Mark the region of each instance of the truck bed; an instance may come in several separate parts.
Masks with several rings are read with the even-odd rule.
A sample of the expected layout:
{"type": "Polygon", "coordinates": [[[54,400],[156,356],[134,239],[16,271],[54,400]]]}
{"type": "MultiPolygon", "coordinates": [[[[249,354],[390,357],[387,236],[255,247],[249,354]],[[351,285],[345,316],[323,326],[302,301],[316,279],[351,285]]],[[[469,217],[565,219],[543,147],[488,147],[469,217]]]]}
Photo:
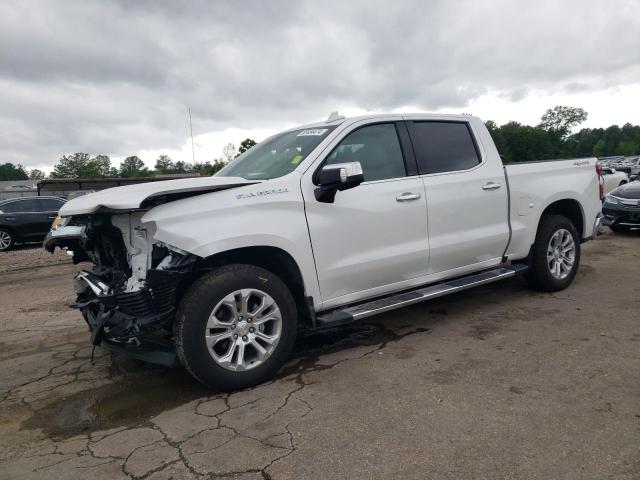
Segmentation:
{"type": "Polygon", "coordinates": [[[504,166],[509,188],[511,238],[506,254],[511,261],[526,257],[535,238],[538,220],[544,211],[556,201],[575,201],[582,215],[583,222],[580,234],[582,239],[586,239],[592,235],[593,222],[601,209],[599,194],[599,181],[595,166],[597,158],[586,158],[559,160],[547,160],[509,163],[504,166]]]}

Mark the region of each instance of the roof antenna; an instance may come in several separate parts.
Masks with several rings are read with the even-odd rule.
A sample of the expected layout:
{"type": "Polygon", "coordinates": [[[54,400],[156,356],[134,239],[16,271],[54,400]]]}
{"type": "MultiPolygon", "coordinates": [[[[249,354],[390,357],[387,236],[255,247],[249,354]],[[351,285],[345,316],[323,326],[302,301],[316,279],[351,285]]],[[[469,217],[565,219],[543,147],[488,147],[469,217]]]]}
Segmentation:
{"type": "Polygon", "coordinates": [[[338,111],[335,111],[331,113],[325,122],[325,123],[329,123],[337,120],[341,120],[345,118],[344,116],[340,115],[339,115],[338,111]]]}

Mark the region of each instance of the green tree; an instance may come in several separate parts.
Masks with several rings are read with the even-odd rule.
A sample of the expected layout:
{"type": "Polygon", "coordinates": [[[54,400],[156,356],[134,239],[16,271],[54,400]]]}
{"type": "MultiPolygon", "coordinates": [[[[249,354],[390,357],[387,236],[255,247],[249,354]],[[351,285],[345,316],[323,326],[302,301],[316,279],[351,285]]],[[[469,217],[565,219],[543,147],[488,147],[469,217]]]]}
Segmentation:
{"type": "Polygon", "coordinates": [[[540,125],[544,130],[555,133],[563,140],[570,132],[572,128],[584,122],[588,116],[587,112],[583,109],[578,107],[560,106],[556,106],[549,109],[542,116],[540,125]]]}
{"type": "Polygon", "coordinates": [[[120,165],[119,175],[122,177],[146,177],[151,175],[151,173],[144,163],[139,157],[135,156],[129,156],[122,161],[120,165]]]}
{"type": "Polygon", "coordinates": [[[118,170],[114,168],[111,165],[110,157],[106,155],[97,155],[91,159],[89,164],[91,169],[95,174],[96,177],[103,177],[118,176],[118,170]]]}
{"type": "Polygon", "coordinates": [[[4,164],[0,164],[0,181],[24,180],[28,180],[28,176],[26,171],[20,164],[16,165],[8,162],[4,164]]]}
{"type": "Polygon", "coordinates": [[[91,158],[88,153],[79,152],[71,155],[65,155],[61,157],[51,173],[51,178],[97,178],[108,177],[117,175],[117,170],[111,166],[111,162],[109,157],[105,155],[101,155],[91,158]]]}
{"type": "Polygon", "coordinates": [[[46,173],[41,170],[37,169],[34,169],[30,170],[28,175],[30,180],[38,181],[43,180],[46,178],[46,173]]]}
{"type": "Polygon", "coordinates": [[[194,170],[202,176],[212,176],[220,170],[226,165],[221,159],[214,159],[213,163],[209,161],[195,165],[194,170]]]}
{"type": "Polygon", "coordinates": [[[606,147],[604,139],[600,138],[596,143],[593,148],[592,150],[592,154],[597,157],[604,156],[605,149],[606,147]]]}
{"type": "Polygon", "coordinates": [[[182,174],[192,172],[194,171],[194,168],[192,164],[182,161],[177,161],[174,165],[173,169],[170,173],[178,174],[182,174]]]}
{"type": "Polygon", "coordinates": [[[250,138],[247,138],[241,142],[236,157],[240,155],[251,148],[252,147],[258,143],[254,141],[254,140],[250,138]]]}
{"type": "Polygon", "coordinates": [[[154,167],[157,174],[167,174],[172,173],[175,167],[173,161],[169,156],[165,155],[160,155],[157,159],[154,167]]]}

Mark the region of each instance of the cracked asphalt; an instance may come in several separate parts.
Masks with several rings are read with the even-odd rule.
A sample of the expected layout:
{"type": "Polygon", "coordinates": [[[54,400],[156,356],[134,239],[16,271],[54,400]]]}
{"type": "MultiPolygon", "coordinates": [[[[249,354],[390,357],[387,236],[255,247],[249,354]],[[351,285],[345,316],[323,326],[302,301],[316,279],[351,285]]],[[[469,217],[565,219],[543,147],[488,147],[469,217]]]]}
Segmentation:
{"type": "Polygon", "coordinates": [[[624,235],[610,233],[584,246],[581,269],[573,285],[563,292],[544,294],[529,291],[518,278],[382,315],[364,323],[301,336],[289,362],[274,381],[247,390],[229,393],[206,391],[183,370],[155,367],[113,355],[98,347],[93,365],[87,331],[79,314],[65,306],[73,300],[72,275],[79,267],[66,264],[1,272],[0,278],[0,479],[79,478],[191,479],[210,478],[275,479],[394,478],[415,479],[640,479],[640,231],[624,235]]]}

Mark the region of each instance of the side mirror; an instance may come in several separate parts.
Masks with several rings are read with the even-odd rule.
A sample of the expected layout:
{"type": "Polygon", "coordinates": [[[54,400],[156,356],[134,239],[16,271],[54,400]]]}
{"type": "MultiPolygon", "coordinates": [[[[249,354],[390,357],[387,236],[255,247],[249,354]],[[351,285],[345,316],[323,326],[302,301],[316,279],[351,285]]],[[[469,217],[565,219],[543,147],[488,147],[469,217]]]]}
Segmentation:
{"type": "Polygon", "coordinates": [[[337,192],[355,187],[361,184],[364,180],[363,170],[360,162],[349,162],[329,165],[325,165],[318,173],[317,180],[319,187],[315,189],[315,196],[318,201],[326,203],[333,203],[337,192]]]}

